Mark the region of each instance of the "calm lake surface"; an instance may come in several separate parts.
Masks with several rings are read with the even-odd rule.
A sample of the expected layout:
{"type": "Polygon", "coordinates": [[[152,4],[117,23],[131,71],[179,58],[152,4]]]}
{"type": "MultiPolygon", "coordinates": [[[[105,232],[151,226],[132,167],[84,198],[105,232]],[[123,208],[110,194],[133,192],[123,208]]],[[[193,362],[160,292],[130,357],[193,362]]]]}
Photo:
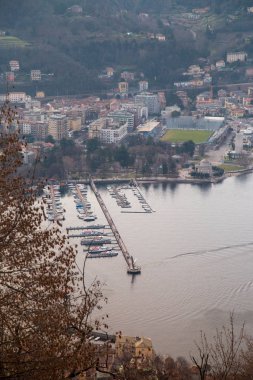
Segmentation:
{"type": "MultiPolygon", "coordinates": [[[[126,273],[126,264],[122,255],[112,258],[87,260],[86,275],[88,283],[96,277],[104,283],[104,293],[109,300],[103,311],[109,313],[110,332],[121,331],[125,334],[151,337],[156,351],[165,354],[169,354],[175,357],[183,354],[188,360],[190,352],[194,352],[194,341],[199,339],[200,330],[204,330],[208,336],[213,336],[216,328],[227,322],[230,310],[235,312],[237,327],[245,320],[248,333],[253,333],[253,174],[229,179],[220,184],[202,186],[186,184],[152,184],[139,187],[147,202],[157,212],[149,214],[125,214],[105,187],[99,187],[100,193],[129,251],[138,261],[142,268],[142,274],[133,278],[126,273]]],[[[63,204],[67,211],[65,226],[85,224],[78,219],[73,198],[68,196],[63,198],[63,204]]],[[[105,218],[92,192],[89,188],[88,198],[98,218],[96,223],[105,222],[105,218]]],[[[141,210],[140,205],[132,190],[123,190],[132,205],[132,210],[141,210]]],[[[77,260],[78,265],[82,266],[84,254],[80,245],[77,260]]],[[[73,241],[79,243],[80,239],[73,241]]]]}

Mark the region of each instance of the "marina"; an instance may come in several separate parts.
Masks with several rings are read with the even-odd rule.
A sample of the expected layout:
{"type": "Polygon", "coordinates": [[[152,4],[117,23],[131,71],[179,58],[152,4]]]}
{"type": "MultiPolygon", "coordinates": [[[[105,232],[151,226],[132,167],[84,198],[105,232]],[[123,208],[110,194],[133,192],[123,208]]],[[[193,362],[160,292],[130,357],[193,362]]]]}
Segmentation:
{"type": "MultiPolygon", "coordinates": [[[[98,191],[92,178],[90,178],[90,187],[93,192],[104,215],[108,224],[94,224],[79,226],[70,226],[66,227],[67,233],[69,238],[76,238],[80,239],[80,245],[87,247],[85,251],[88,258],[114,257],[118,255],[118,251],[115,251],[115,247],[120,249],[127,264],[127,273],[133,275],[141,273],[141,266],[136,265],[136,261],[128,251],[125,244],[98,191]],[[104,245],[109,244],[110,248],[104,245]]],[[[96,217],[91,210],[92,204],[87,198],[88,188],[86,185],[80,184],[71,184],[70,188],[73,198],[78,218],[86,222],[93,221],[96,217]]],[[[115,188],[117,187],[108,187],[109,194],[118,199],[116,204],[123,208],[131,208],[131,205],[126,196],[121,190],[123,189],[132,190],[132,186],[127,186],[120,189],[115,188]]],[[[138,211],[131,210],[132,213],[144,213],[148,210],[138,211]]],[[[148,206],[143,197],[142,201],[145,205],[146,208],[148,206]]]]}
{"type": "MultiPolygon", "coordinates": [[[[89,223],[98,218],[91,209],[93,204],[87,199],[88,191],[88,186],[85,184],[69,184],[69,188],[72,195],[77,214],[77,218],[87,223],[87,225],[79,226],[67,226],[66,230],[69,238],[75,238],[80,239],[80,245],[88,246],[87,255],[93,253],[88,250],[92,247],[97,245],[102,247],[106,244],[115,244],[122,253],[127,265],[127,274],[141,274],[141,267],[136,265],[136,261],[129,252],[107,208],[100,195],[92,178],[90,178],[90,187],[93,192],[104,215],[108,224],[101,223],[93,224],[89,223]]],[[[125,185],[119,187],[115,186],[108,186],[107,189],[110,195],[117,200],[116,204],[122,208],[133,208],[124,191],[129,191],[137,197],[141,209],[121,210],[121,213],[130,214],[138,214],[151,213],[153,211],[141,193],[137,183],[125,185]]],[[[58,185],[51,185],[49,188],[51,196],[47,200],[49,209],[52,209],[51,214],[49,212],[49,218],[55,219],[55,214],[58,218],[62,218],[61,199],[58,185]]],[[[112,252],[112,249],[106,251],[105,249],[95,253],[98,254],[112,252]]]]}

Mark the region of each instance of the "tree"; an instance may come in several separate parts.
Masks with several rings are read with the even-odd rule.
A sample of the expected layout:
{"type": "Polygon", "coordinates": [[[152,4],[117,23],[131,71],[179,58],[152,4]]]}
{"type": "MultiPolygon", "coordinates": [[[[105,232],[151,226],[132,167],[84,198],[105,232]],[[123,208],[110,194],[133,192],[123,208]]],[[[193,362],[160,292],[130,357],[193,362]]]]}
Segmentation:
{"type": "Polygon", "coordinates": [[[131,162],[131,159],[128,152],[127,148],[123,145],[122,145],[116,150],[115,155],[115,160],[119,162],[122,167],[128,167],[131,162]]]}
{"type": "Polygon", "coordinates": [[[195,145],[193,141],[189,140],[189,141],[184,142],[180,148],[180,150],[182,153],[186,153],[190,155],[192,157],[194,153],[195,149],[195,145]]]}
{"type": "Polygon", "coordinates": [[[52,135],[48,135],[45,139],[45,143],[46,142],[54,144],[55,142],[55,140],[52,135]]]}
{"type": "Polygon", "coordinates": [[[179,117],[181,114],[181,113],[175,110],[176,111],[172,111],[171,116],[173,118],[179,117]]]}
{"type": "Polygon", "coordinates": [[[92,153],[93,152],[100,147],[100,143],[98,139],[96,138],[92,138],[94,139],[89,139],[87,142],[87,149],[88,153],[92,153]]]}
{"type": "Polygon", "coordinates": [[[162,165],[162,174],[165,174],[163,175],[168,174],[168,166],[167,162],[163,162],[162,165]]]}
{"type": "Polygon", "coordinates": [[[205,334],[201,333],[201,339],[200,344],[197,344],[198,356],[191,356],[192,361],[197,367],[201,380],[205,380],[208,372],[211,374],[214,379],[224,380],[237,378],[243,371],[243,356],[242,343],[244,336],[244,323],[237,334],[235,330],[234,316],[231,312],[229,319],[229,326],[223,326],[220,330],[217,329],[212,342],[207,341],[205,334]]]}
{"type": "MultiPolygon", "coordinates": [[[[78,269],[75,263],[75,250],[70,246],[67,238],[63,236],[58,226],[45,228],[45,221],[44,206],[37,198],[37,193],[34,189],[33,178],[23,179],[17,175],[17,171],[22,162],[21,145],[17,135],[8,132],[8,126],[0,137],[0,168],[1,172],[0,183],[0,324],[0,379],[20,380],[41,379],[56,379],[70,378],[90,368],[99,368],[99,350],[87,340],[93,328],[98,328],[100,324],[98,320],[92,318],[92,313],[96,308],[100,309],[103,298],[99,282],[95,281],[87,288],[84,281],[84,268],[78,269]]],[[[0,125],[10,125],[15,115],[8,107],[3,107],[1,114],[0,125]]]]}
{"type": "Polygon", "coordinates": [[[73,140],[69,140],[69,139],[64,138],[60,140],[60,145],[62,150],[62,154],[64,155],[68,155],[72,156],[75,151],[75,144],[73,140]]]}

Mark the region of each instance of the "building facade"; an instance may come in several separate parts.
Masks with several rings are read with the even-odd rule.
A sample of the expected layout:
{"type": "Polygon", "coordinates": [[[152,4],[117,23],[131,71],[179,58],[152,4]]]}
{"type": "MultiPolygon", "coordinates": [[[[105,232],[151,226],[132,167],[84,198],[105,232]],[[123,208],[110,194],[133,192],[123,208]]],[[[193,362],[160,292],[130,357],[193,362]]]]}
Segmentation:
{"type": "Polygon", "coordinates": [[[130,112],[123,110],[115,110],[117,111],[110,112],[107,116],[111,118],[113,118],[114,121],[121,123],[128,123],[128,128],[127,126],[128,132],[132,132],[134,128],[134,114],[130,112]]]}
{"type": "Polygon", "coordinates": [[[64,138],[67,138],[68,136],[67,118],[66,115],[59,114],[57,115],[53,115],[49,117],[48,132],[49,135],[52,135],[54,139],[58,141],[64,138]]]}
{"type": "Polygon", "coordinates": [[[40,81],[41,79],[41,71],[39,70],[31,70],[30,76],[32,81],[40,81]]]}
{"type": "Polygon", "coordinates": [[[146,80],[142,81],[139,81],[139,90],[140,92],[144,92],[148,90],[149,83],[147,82],[149,81],[145,81],[146,80]]]}
{"type": "Polygon", "coordinates": [[[128,131],[127,130],[128,124],[127,122],[123,123],[117,122],[110,118],[108,118],[105,123],[103,127],[101,129],[99,134],[99,138],[102,143],[109,144],[117,144],[121,142],[127,135],[128,131]]]}
{"type": "Polygon", "coordinates": [[[147,93],[149,92],[145,92],[135,96],[135,102],[143,103],[148,109],[149,116],[150,115],[155,115],[160,113],[160,106],[159,97],[157,94],[147,93]]]}
{"type": "Polygon", "coordinates": [[[11,60],[9,63],[11,71],[18,71],[20,68],[19,61],[15,60],[11,60]]]}
{"type": "Polygon", "coordinates": [[[247,53],[243,51],[239,52],[231,52],[227,53],[227,62],[230,63],[236,62],[238,61],[245,62],[247,58],[247,53]]]}

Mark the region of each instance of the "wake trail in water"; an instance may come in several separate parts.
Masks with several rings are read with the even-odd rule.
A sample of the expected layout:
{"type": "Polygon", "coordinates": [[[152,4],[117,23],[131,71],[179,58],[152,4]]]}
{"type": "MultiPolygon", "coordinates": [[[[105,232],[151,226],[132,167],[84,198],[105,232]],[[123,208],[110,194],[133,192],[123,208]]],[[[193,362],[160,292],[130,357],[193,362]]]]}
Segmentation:
{"type": "Polygon", "coordinates": [[[212,249],[206,250],[201,250],[189,252],[184,253],[173,256],[168,259],[174,259],[186,256],[190,256],[190,255],[194,256],[207,254],[209,253],[213,253],[226,250],[233,248],[240,248],[244,247],[251,246],[253,245],[253,242],[249,242],[247,243],[243,243],[231,245],[224,246],[212,249]]]}

